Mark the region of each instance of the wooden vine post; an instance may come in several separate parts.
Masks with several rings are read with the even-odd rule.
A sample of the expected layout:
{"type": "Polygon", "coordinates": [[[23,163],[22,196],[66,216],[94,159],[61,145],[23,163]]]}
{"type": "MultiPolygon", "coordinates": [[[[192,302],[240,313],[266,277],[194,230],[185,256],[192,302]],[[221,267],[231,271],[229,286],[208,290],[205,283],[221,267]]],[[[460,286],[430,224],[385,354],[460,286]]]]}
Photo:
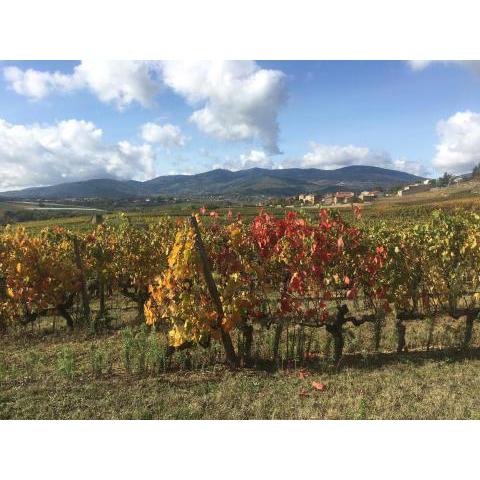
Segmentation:
{"type": "MultiPolygon", "coordinates": [[[[6,279],[4,275],[0,273],[0,300],[3,301],[7,296],[7,288],[6,279]]],[[[0,333],[1,333],[5,332],[7,327],[6,325],[6,321],[1,315],[0,317],[0,333]]]]}
{"type": "Polygon", "coordinates": [[[81,291],[83,311],[84,320],[89,320],[90,316],[90,308],[87,287],[85,276],[85,272],[81,256],[80,249],[80,242],[78,238],[74,236],[73,240],[75,260],[76,265],[80,273],[80,277],[81,291]]]}
{"type": "Polygon", "coordinates": [[[275,364],[278,366],[280,362],[278,361],[280,360],[279,353],[280,342],[283,330],[283,320],[279,319],[275,329],[275,332],[273,344],[273,356],[275,364]]]}
{"type": "Polygon", "coordinates": [[[374,328],[374,348],[375,352],[379,352],[381,343],[382,329],[384,322],[385,318],[385,314],[381,311],[377,311],[375,315],[374,328]]]}
{"type": "Polygon", "coordinates": [[[463,348],[466,349],[469,347],[473,335],[473,331],[474,321],[478,314],[478,309],[468,311],[466,315],[465,326],[465,331],[463,344],[463,348]]]}
{"type": "Polygon", "coordinates": [[[106,313],[105,296],[105,286],[102,272],[101,271],[101,267],[97,267],[97,278],[99,293],[98,291],[99,299],[99,307],[98,318],[104,318],[106,313]]]}
{"type": "Polygon", "coordinates": [[[346,321],[345,315],[348,313],[348,307],[345,305],[343,305],[338,308],[337,314],[333,322],[326,324],[326,329],[333,339],[334,343],[334,359],[335,363],[339,363],[342,357],[343,353],[344,342],[343,333],[343,325],[346,321]]]}
{"type": "Polygon", "coordinates": [[[406,346],[406,342],[405,338],[406,332],[406,327],[402,319],[397,316],[395,324],[396,328],[397,336],[397,353],[401,353],[405,350],[406,346]]]}
{"type": "Polygon", "coordinates": [[[105,281],[103,272],[104,266],[104,254],[103,249],[99,247],[97,253],[97,267],[96,272],[98,289],[99,305],[99,310],[97,314],[97,319],[105,318],[106,313],[105,292],[105,281]]]}
{"type": "Polygon", "coordinates": [[[234,349],[233,343],[230,334],[224,329],[222,324],[224,316],[223,306],[214,280],[212,274],[209,260],[205,249],[196,217],[192,214],[190,221],[195,233],[195,245],[199,254],[202,266],[202,269],[209,293],[215,306],[217,313],[217,323],[216,328],[220,329],[221,339],[225,351],[227,363],[232,366],[238,366],[238,359],[234,349]]]}

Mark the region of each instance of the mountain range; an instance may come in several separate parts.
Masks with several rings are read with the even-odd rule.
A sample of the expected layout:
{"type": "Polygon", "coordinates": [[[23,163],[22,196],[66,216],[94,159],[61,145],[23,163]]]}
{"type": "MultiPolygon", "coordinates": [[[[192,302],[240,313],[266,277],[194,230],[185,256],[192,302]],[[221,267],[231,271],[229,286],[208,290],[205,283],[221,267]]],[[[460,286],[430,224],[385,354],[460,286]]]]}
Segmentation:
{"type": "Polygon", "coordinates": [[[97,179],[66,183],[50,186],[28,188],[21,190],[2,192],[0,196],[15,199],[44,199],[81,198],[92,197],[114,199],[130,197],[145,197],[157,195],[191,197],[212,195],[233,196],[287,196],[302,193],[322,193],[340,190],[362,191],[380,187],[390,187],[418,182],[424,178],[404,172],[370,166],[348,166],[333,170],[292,168],[284,169],[269,169],[257,168],[235,171],[219,169],[193,175],[174,175],[160,176],[144,182],[131,180],[97,179]]]}

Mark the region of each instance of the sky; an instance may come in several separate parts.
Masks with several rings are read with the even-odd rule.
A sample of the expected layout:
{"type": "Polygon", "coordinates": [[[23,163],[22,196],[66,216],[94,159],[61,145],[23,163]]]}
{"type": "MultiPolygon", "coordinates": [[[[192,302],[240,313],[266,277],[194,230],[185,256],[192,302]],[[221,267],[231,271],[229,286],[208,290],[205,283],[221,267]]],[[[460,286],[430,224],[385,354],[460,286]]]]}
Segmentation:
{"type": "Polygon", "coordinates": [[[255,167],[274,168],[292,167],[333,169],[349,165],[373,165],[433,177],[444,173],[468,173],[480,160],[480,62],[375,61],[69,61],[2,61],[0,65],[0,191],[95,178],[110,178],[144,180],[167,174],[193,174],[217,168],[236,170],[255,167]]]}

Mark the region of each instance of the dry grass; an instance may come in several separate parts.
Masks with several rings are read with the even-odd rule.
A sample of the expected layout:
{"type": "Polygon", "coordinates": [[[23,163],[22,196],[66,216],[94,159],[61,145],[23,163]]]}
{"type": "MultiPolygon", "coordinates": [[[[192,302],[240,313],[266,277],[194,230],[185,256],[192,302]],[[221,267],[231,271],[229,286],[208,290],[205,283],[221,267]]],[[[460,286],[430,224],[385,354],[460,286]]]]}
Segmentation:
{"type": "MultiPolygon", "coordinates": [[[[89,337],[83,334],[69,337],[60,333],[43,337],[35,335],[30,338],[4,338],[0,353],[0,418],[33,419],[335,419],[480,419],[480,376],[480,349],[475,347],[465,354],[453,349],[410,352],[406,354],[384,353],[380,354],[368,353],[364,343],[362,353],[347,355],[338,371],[321,356],[302,368],[293,366],[276,371],[268,364],[259,362],[254,369],[230,371],[218,362],[221,352],[216,348],[208,354],[201,350],[194,351],[192,356],[177,354],[171,366],[152,367],[148,356],[143,371],[135,358],[129,373],[123,358],[124,339],[120,331],[101,337],[89,337]],[[74,364],[70,375],[65,371],[64,352],[69,352],[74,364]],[[94,369],[92,351],[103,353],[100,371],[94,369]],[[312,381],[325,384],[325,391],[314,390],[312,381]]],[[[415,334],[413,328],[410,337],[421,343],[424,332],[415,334]]],[[[365,329],[362,333],[365,342],[369,342],[369,332],[365,329]]]]}

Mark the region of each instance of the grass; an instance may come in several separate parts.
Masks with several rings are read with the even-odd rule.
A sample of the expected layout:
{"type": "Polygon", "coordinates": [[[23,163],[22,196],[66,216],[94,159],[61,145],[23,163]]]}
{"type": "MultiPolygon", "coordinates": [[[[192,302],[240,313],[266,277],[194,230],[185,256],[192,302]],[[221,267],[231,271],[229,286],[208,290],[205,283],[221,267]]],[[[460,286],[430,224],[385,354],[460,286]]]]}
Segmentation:
{"type": "Polygon", "coordinates": [[[0,354],[0,419],[306,419],[480,419],[480,375],[480,348],[474,347],[467,354],[451,348],[423,351],[412,351],[406,354],[364,352],[346,355],[339,370],[320,356],[301,368],[291,363],[289,368],[274,370],[270,364],[260,363],[255,368],[230,371],[219,362],[221,351],[215,347],[212,353],[197,349],[175,355],[170,366],[165,360],[160,334],[146,334],[143,329],[134,329],[125,334],[125,330],[98,337],[79,333],[68,336],[61,332],[47,336],[5,337],[0,354]],[[125,341],[130,347],[130,364],[125,366],[125,341]],[[326,385],[323,391],[315,390],[312,381],[326,385]]]}

